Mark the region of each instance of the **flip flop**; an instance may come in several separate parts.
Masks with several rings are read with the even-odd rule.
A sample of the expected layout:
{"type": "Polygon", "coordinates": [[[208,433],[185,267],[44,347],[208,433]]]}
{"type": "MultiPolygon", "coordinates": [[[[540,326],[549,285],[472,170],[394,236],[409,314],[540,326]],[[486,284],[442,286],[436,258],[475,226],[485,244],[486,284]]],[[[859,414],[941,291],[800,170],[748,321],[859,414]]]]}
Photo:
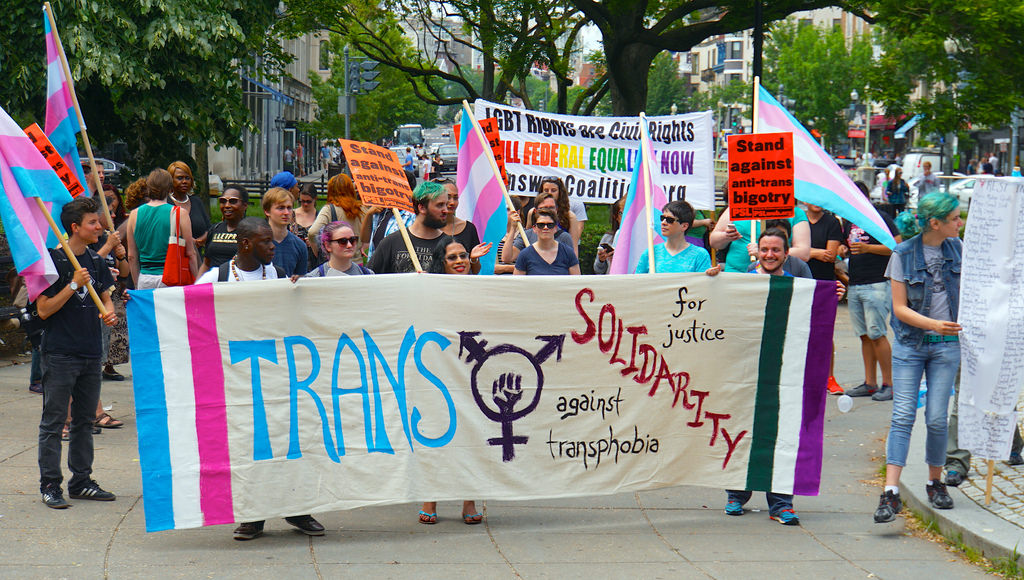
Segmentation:
{"type": "Polygon", "coordinates": [[[121,428],[124,424],[122,421],[115,419],[108,414],[104,412],[100,416],[96,418],[95,425],[102,428],[121,428]]]}
{"type": "Polygon", "coordinates": [[[419,513],[419,522],[422,524],[431,525],[436,524],[437,520],[437,513],[428,513],[421,510],[419,513]]]}
{"type": "Polygon", "coordinates": [[[463,514],[463,520],[466,525],[472,525],[481,524],[483,516],[480,512],[472,514],[463,514]]]}

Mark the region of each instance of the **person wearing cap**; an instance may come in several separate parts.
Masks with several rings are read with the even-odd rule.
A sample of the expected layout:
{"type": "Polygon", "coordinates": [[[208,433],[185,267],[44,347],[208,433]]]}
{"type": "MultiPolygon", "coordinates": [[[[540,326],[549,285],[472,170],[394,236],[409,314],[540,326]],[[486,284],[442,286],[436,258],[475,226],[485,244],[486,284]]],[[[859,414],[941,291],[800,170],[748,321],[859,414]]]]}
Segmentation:
{"type": "Polygon", "coordinates": [[[297,202],[299,194],[299,188],[297,180],[293,174],[289,171],[281,171],[274,176],[270,182],[270,188],[278,187],[287,190],[291,195],[293,199],[293,203],[297,202]]]}

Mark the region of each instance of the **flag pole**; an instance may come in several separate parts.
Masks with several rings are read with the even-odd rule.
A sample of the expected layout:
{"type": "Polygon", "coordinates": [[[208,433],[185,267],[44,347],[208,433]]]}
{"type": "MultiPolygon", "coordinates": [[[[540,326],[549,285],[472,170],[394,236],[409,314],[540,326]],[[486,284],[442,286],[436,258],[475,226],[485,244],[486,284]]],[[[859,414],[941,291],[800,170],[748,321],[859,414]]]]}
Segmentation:
{"type": "MultiPolygon", "coordinates": [[[[67,242],[64,236],[57,226],[50,213],[41,198],[35,197],[34,199],[53,232],[57,237],[61,246],[73,267],[76,271],[82,268],[82,267],[67,242]]],[[[91,282],[86,286],[90,296],[98,308],[101,315],[106,316],[107,310],[100,299],[91,282]]]]}
{"type": "MultiPolygon", "coordinates": [[[[97,195],[105,217],[109,226],[108,231],[113,233],[114,223],[109,210],[99,177],[95,160],[81,109],[78,101],[69,66],[59,35],[50,4],[47,0],[43,6],[50,24],[51,31],[56,42],[59,57],[76,114],[91,170],[91,174],[95,183],[97,195]]],[[[88,184],[83,184],[87,188],[88,184]]]]}
{"type": "Polygon", "coordinates": [[[646,226],[648,253],[649,269],[649,273],[656,273],[655,266],[653,235],[653,225],[650,218],[652,214],[652,200],[651,196],[652,180],[649,161],[648,140],[647,119],[642,111],[639,115],[641,126],[641,180],[644,186],[644,211],[646,226]]]}
{"type": "MultiPolygon", "coordinates": [[[[462,102],[463,108],[472,124],[472,131],[478,138],[484,150],[485,155],[500,185],[506,205],[508,210],[516,210],[512,201],[493,155],[490,145],[472,111],[469,106],[468,101],[464,99],[462,102]]],[[[520,234],[526,247],[530,245],[524,228],[521,222],[517,222],[519,234],[520,234]]]]}
{"type": "MultiPolygon", "coordinates": [[[[760,87],[760,76],[755,76],[753,80],[753,109],[752,132],[756,134],[759,130],[759,123],[758,121],[760,105],[759,93],[760,87]]],[[[755,229],[757,220],[751,220],[750,225],[750,237],[752,243],[757,243],[755,229]]],[[[764,230],[765,220],[760,220],[762,231],[764,230]]],[[[750,262],[755,261],[755,257],[751,255],[750,262]]]]}

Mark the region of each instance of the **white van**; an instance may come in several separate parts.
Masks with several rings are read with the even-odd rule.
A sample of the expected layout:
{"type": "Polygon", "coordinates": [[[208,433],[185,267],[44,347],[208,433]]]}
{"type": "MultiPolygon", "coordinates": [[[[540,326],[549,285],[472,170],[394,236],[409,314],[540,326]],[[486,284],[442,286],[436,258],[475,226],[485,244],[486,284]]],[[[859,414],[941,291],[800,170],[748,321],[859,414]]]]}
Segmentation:
{"type": "Polygon", "coordinates": [[[933,173],[940,174],[940,155],[936,152],[927,152],[918,151],[906,153],[902,162],[902,178],[909,183],[913,182],[915,178],[923,174],[923,163],[927,161],[931,163],[933,173]]]}

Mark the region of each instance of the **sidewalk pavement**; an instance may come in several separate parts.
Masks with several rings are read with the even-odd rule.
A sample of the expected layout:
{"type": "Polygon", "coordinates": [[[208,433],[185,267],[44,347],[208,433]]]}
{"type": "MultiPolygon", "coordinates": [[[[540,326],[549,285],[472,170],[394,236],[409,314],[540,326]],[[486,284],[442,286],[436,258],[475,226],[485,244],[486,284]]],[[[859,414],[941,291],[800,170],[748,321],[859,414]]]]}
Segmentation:
{"type": "MultiPolygon", "coordinates": [[[[872,523],[880,487],[877,477],[891,404],[856,398],[852,412],[840,414],[832,396],[827,407],[822,494],[795,499],[802,526],[783,527],[769,519],[763,493],[755,494],[744,517],[724,516],[725,493],[716,489],[689,487],[551,501],[478,501],[486,516],[483,525],[467,526],[460,521],[460,502],[440,502],[438,525],[427,526],[417,523],[418,505],[408,504],[314,514],[327,528],[327,535],[308,539],[280,520],[268,520],[265,536],[245,543],[232,540],[232,525],[149,534],[145,533],[131,382],[103,382],[103,401],[126,426],[95,437],[94,479],[119,497],[112,503],[71,500],[71,509],[51,511],[39,501],[36,439],[41,398],[27,390],[28,363],[0,369],[0,578],[225,578],[267,573],[287,576],[291,580],[350,576],[372,578],[702,578],[743,579],[761,576],[798,576],[814,578],[984,578],[984,572],[950,553],[944,546],[905,534],[902,517],[887,525],[872,523]]],[[[841,306],[836,331],[836,374],[842,384],[853,387],[863,378],[859,342],[852,335],[845,306],[841,306]]],[[[982,510],[957,491],[957,508],[940,515],[972,514],[982,510]]],[[[908,467],[903,480],[922,488],[924,479],[908,467]]],[[[972,528],[980,536],[992,536],[987,522],[972,528]]]]}

